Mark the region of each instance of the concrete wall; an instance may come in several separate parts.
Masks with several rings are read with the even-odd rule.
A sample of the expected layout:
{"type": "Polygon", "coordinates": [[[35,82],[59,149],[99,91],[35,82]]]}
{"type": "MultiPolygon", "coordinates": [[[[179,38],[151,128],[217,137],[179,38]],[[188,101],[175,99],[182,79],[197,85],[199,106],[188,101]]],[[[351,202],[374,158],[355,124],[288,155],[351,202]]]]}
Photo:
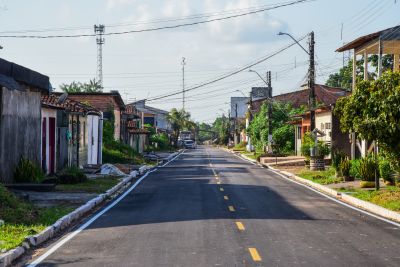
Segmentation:
{"type": "Polygon", "coordinates": [[[0,164],[1,168],[0,177],[1,182],[9,183],[13,181],[13,175],[16,167],[21,157],[32,160],[40,166],[41,154],[41,93],[32,91],[26,88],[26,91],[10,90],[3,88],[1,89],[0,116],[0,164]]]}

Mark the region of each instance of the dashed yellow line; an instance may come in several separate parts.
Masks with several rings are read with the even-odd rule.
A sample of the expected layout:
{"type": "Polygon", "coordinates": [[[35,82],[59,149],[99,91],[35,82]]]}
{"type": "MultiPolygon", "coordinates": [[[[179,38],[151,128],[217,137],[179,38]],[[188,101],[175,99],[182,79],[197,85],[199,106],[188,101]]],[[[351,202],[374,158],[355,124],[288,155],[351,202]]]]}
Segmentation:
{"type": "Polygon", "coordinates": [[[219,180],[217,183],[218,185],[222,183],[220,182],[219,180]]]}
{"type": "Polygon", "coordinates": [[[259,254],[256,248],[248,248],[248,249],[253,260],[254,261],[258,262],[262,260],[262,259],[259,254]]]}
{"type": "Polygon", "coordinates": [[[229,200],[229,197],[225,195],[224,198],[224,200],[229,200]]]}
{"type": "Polygon", "coordinates": [[[220,187],[219,189],[222,193],[224,190],[224,188],[220,187]]]}
{"type": "Polygon", "coordinates": [[[235,212],[235,208],[232,206],[228,206],[228,210],[231,212],[235,212]]]}
{"type": "Polygon", "coordinates": [[[236,224],[237,228],[241,231],[244,231],[245,229],[245,228],[242,222],[237,221],[236,224]]]}

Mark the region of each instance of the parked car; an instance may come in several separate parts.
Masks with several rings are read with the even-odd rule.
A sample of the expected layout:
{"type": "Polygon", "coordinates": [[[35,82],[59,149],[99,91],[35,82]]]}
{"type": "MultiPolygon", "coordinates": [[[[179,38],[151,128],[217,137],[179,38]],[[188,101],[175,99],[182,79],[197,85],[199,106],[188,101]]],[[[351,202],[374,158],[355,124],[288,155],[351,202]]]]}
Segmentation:
{"type": "Polygon", "coordinates": [[[191,140],[185,140],[184,143],[184,147],[187,149],[194,149],[196,148],[196,144],[195,141],[191,140]]]}

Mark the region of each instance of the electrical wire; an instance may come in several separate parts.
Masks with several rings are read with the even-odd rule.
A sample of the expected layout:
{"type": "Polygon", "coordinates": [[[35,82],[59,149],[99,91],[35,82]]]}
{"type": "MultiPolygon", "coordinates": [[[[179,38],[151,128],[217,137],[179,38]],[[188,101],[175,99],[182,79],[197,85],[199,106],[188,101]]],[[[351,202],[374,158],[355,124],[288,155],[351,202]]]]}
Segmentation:
{"type": "MultiPolygon", "coordinates": [[[[217,21],[221,21],[255,14],[284,7],[295,5],[308,2],[315,1],[317,0],[298,0],[284,3],[273,6],[260,9],[239,14],[218,18],[205,20],[194,22],[180,24],[176,25],[156,27],[152,28],[137,30],[132,30],[116,32],[111,32],[102,34],[103,36],[120,35],[136,33],[150,32],[169,29],[173,29],[209,23],[217,21]]],[[[90,34],[83,34],[61,35],[0,35],[0,38],[29,38],[38,39],[61,38],[71,38],[90,37],[94,37],[97,35],[94,33],[90,34]]]]}

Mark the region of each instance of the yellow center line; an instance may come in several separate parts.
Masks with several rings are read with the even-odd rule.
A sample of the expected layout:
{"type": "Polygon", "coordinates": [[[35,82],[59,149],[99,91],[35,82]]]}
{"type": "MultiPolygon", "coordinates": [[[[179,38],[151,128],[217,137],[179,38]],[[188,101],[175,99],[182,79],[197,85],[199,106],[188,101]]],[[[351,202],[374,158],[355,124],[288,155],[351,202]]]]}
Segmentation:
{"type": "Polygon", "coordinates": [[[235,208],[232,206],[228,206],[229,211],[231,212],[235,212],[235,208]]]}
{"type": "Polygon", "coordinates": [[[244,231],[245,229],[245,228],[242,222],[237,221],[236,224],[237,228],[241,231],[244,231]]]}
{"type": "Polygon", "coordinates": [[[254,261],[260,261],[262,260],[256,248],[250,248],[248,249],[250,253],[253,260],[254,261]]]}
{"type": "Polygon", "coordinates": [[[225,195],[224,198],[224,200],[229,200],[229,197],[225,195]]]}
{"type": "Polygon", "coordinates": [[[221,184],[220,180],[219,182],[218,180],[217,184],[221,184]]]}
{"type": "Polygon", "coordinates": [[[222,193],[224,190],[221,186],[219,189],[222,193]]]}

